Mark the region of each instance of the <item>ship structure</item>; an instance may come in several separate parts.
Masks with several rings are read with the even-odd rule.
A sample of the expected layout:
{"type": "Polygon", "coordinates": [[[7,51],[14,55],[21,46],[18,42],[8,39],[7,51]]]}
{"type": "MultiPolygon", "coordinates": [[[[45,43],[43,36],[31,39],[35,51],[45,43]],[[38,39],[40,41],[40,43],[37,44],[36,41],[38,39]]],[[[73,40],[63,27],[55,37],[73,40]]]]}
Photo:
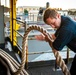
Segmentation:
{"type": "MultiPolygon", "coordinates": [[[[0,6],[0,37],[0,74],[3,75],[16,75],[20,74],[21,75],[70,75],[69,70],[72,62],[73,56],[74,58],[75,53],[71,52],[69,48],[65,47],[63,49],[61,52],[54,53],[51,46],[49,42],[42,41],[42,42],[39,41],[35,39],[35,35],[44,34],[46,33],[49,38],[52,38],[47,34],[53,34],[55,33],[55,29],[52,28],[44,23],[42,19],[43,16],[42,15],[43,11],[40,13],[34,16],[35,15],[29,15],[25,16],[25,19],[24,19],[21,17],[25,15],[17,15],[16,12],[16,1],[18,0],[9,0],[10,2],[10,6],[9,8],[5,6],[1,5],[0,6]],[[5,14],[8,12],[10,12],[10,15],[8,16],[5,14]],[[59,65],[57,65],[57,64],[57,59],[59,63],[59,65]],[[29,16],[31,16],[30,18],[29,20],[29,16]],[[33,19],[36,18],[36,20],[33,19]]],[[[49,6],[49,4],[47,1],[47,5],[46,8],[50,7],[49,6]]]]}

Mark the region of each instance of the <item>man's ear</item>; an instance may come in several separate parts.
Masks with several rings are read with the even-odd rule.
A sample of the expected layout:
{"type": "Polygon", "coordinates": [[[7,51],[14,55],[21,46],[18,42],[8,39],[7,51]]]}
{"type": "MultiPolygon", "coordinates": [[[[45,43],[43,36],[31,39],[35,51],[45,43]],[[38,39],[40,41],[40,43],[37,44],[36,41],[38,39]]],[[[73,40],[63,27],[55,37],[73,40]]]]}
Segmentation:
{"type": "Polygon", "coordinates": [[[60,14],[57,14],[57,17],[60,18],[60,14]]]}

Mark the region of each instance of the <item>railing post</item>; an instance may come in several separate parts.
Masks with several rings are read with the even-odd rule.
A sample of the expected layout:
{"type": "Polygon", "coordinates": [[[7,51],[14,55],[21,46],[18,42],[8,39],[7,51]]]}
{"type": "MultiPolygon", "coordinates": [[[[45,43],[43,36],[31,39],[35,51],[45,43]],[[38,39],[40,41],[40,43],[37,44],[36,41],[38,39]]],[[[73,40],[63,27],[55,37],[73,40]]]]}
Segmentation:
{"type": "Polygon", "coordinates": [[[71,49],[67,48],[67,57],[66,64],[68,64],[69,60],[69,50],[71,49]]]}

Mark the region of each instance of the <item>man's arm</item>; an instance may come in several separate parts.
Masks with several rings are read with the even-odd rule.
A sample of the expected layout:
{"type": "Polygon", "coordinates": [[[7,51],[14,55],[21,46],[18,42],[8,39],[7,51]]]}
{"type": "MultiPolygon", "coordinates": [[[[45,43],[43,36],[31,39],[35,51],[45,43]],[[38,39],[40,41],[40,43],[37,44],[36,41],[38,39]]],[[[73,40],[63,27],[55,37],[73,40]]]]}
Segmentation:
{"type": "MultiPolygon", "coordinates": [[[[47,37],[42,34],[41,35],[37,35],[35,36],[36,40],[43,41],[47,41],[48,39],[48,37],[47,37]]],[[[49,34],[51,35],[53,40],[57,39],[56,38],[54,34],[49,34]]]]}

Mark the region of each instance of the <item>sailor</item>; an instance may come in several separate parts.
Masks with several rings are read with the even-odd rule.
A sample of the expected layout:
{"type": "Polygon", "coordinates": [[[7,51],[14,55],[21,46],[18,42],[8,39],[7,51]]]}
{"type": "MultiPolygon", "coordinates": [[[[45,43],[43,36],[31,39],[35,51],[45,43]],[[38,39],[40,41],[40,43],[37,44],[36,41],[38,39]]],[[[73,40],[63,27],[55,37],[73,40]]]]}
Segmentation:
{"type": "MultiPolygon", "coordinates": [[[[43,18],[44,22],[49,25],[53,28],[57,29],[56,30],[55,34],[53,35],[52,35],[54,39],[53,43],[52,41],[53,50],[56,51],[61,51],[62,50],[64,46],[66,46],[72,50],[72,51],[76,53],[76,22],[72,19],[69,17],[60,15],[55,9],[47,8],[44,13],[43,18]]],[[[72,63],[70,70],[71,75],[76,75],[76,54],[75,56],[72,63]]],[[[41,35],[38,35],[34,37],[38,40],[45,40],[46,42],[47,38],[45,36],[41,35]]]]}

